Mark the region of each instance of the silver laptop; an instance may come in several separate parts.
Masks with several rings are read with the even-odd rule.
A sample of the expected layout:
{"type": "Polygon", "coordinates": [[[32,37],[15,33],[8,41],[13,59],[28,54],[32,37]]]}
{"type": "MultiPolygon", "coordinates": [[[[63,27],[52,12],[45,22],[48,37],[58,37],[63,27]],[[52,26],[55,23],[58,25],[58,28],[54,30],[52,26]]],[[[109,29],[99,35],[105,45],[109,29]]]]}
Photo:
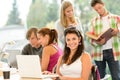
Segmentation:
{"type": "Polygon", "coordinates": [[[58,77],[58,75],[57,74],[47,75],[43,75],[41,69],[39,56],[37,55],[16,55],[17,62],[18,68],[19,73],[21,77],[25,77],[36,78],[45,78],[58,77]]]}
{"type": "Polygon", "coordinates": [[[9,53],[8,61],[9,65],[13,68],[19,68],[17,66],[16,55],[21,55],[21,51],[19,50],[7,50],[5,51],[9,53]]]}

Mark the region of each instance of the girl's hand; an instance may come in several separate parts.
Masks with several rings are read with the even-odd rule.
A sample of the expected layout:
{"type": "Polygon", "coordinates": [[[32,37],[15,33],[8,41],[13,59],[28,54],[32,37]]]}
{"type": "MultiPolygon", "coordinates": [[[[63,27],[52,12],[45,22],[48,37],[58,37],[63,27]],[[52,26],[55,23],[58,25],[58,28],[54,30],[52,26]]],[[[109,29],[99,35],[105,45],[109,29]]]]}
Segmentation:
{"type": "Polygon", "coordinates": [[[51,72],[47,71],[43,71],[42,74],[53,74],[51,72]]]}

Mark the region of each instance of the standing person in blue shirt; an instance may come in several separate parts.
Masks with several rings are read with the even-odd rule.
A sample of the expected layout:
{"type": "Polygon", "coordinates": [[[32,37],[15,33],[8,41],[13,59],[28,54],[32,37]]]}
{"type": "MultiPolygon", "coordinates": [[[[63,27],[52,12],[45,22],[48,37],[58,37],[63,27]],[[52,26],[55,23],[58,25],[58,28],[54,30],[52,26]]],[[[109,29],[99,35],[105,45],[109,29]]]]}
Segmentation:
{"type": "Polygon", "coordinates": [[[60,15],[60,16],[59,20],[56,21],[55,26],[56,29],[58,33],[58,39],[60,43],[59,42],[59,46],[63,49],[64,45],[64,38],[63,33],[64,35],[64,30],[70,26],[71,25],[77,28],[82,34],[83,35],[84,35],[82,26],[80,21],[79,18],[75,17],[74,12],[74,7],[72,3],[68,0],[63,0],[61,4],[60,15]]]}
{"type": "Polygon", "coordinates": [[[26,34],[26,38],[29,42],[29,43],[25,45],[22,51],[22,55],[39,55],[41,58],[42,52],[42,47],[40,43],[38,42],[37,33],[38,29],[34,27],[33,27],[29,29],[26,34]]]}

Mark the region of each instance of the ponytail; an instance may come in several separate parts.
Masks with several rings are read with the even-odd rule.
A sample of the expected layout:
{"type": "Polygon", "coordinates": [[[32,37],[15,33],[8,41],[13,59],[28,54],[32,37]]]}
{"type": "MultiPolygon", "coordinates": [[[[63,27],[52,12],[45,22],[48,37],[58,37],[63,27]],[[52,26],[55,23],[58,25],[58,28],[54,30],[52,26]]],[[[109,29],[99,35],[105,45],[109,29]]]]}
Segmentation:
{"type": "Polygon", "coordinates": [[[54,43],[58,43],[58,35],[56,30],[54,29],[49,30],[52,31],[50,33],[50,37],[49,44],[54,43]]]}

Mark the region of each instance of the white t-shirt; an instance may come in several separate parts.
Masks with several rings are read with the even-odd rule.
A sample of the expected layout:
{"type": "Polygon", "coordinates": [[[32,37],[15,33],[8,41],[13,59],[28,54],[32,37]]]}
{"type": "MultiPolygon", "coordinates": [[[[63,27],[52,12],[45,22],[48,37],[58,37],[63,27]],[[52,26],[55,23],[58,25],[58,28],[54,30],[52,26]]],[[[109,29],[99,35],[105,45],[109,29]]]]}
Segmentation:
{"type": "MultiPolygon", "coordinates": [[[[107,17],[110,15],[106,15],[108,16],[102,17],[102,26],[103,24],[102,32],[106,31],[109,27],[110,28],[111,23],[110,25],[111,21],[110,23],[111,20],[107,17]]],[[[112,38],[110,39],[102,46],[102,50],[104,50],[112,48],[112,38]]]]}
{"type": "Polygon", "coordinates": [[[82,63],[80,59],[80,58],[76,60],[76,61],[69,65],[65,64],[62,64],[60,67],[60,73],[65,76],[68,76],[76,78],[81,77],[82,69],[82,63]]]}

